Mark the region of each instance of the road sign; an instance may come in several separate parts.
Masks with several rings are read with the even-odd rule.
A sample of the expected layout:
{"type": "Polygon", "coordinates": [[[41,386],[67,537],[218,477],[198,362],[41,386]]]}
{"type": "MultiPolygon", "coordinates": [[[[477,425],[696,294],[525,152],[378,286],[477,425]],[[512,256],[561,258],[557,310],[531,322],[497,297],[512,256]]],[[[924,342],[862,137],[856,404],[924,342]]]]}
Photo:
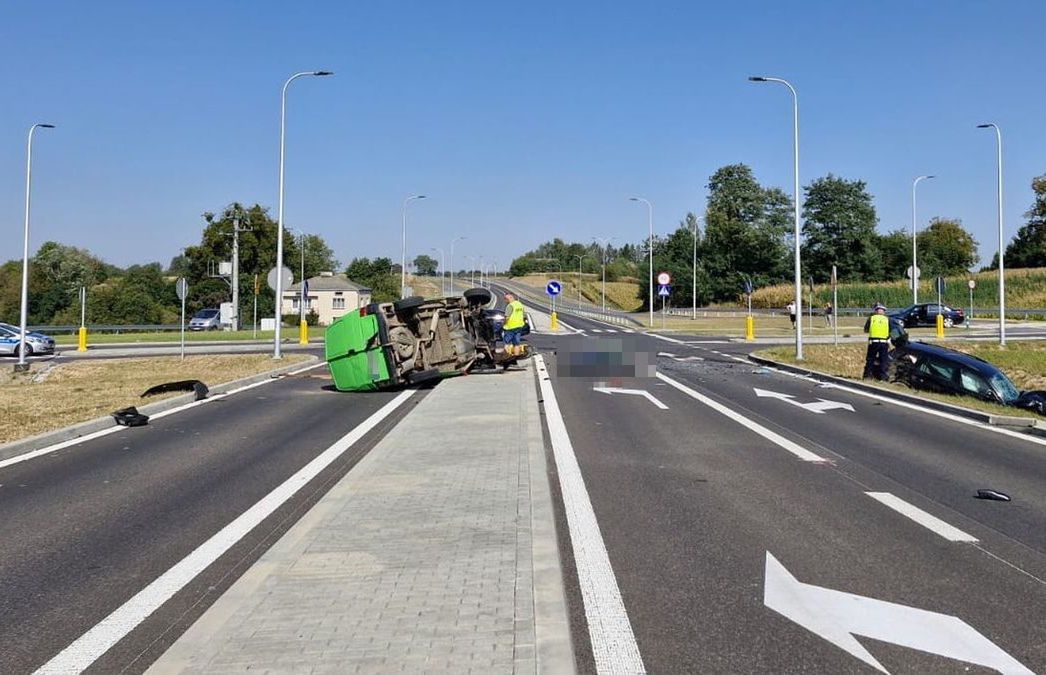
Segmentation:
{"type": "Polygon", "coordinates": [[[546,286],[546,293],[550,296],[554,297],[558,295],[562,292],[562,285],[560,281],[556,280],[550,280],[546,286]]]}
{"type": "Polygon", "coordinates": [[[302,296],[303,298],[307,298],[309,294],[309,284],[308,280],[305,280],[302,286],[302,296]]]}
{"type": "Polygon", "coordinates": [[[661,297],[665,297],[670,296],[671,292],[671,286],[667,285],[659,285],[657,296],[661,297]]]}
{"type": "Polygon", "coordinates": [[[666,286],[670,285],[672,280],[671,275],[667,272],[663,271],[659,272],[656,278],[658,284],[662,286],[666,286]]]}
{"type": "Polygon", "coordinates": [[[946,284],[945,280],[943,276],[938,276],[936,279],[936,289],[939,294],[943,294],[946,288],[946,284]]]}
{"type": "Polygon", "coordinates": [[[1022,664],[958,617],[826,588],[799,581],[767,550],[764,571],[764,605],[817,635],[881,672],[888,672],[854,636],[859,636],[979,665],[1004,673],[1033,673],[1022,664]]]}
{"type": "MultiPolygon", "coordinates": [[[[910,279],[913,275],[913,267],[909,266],[906,272],[906,276],[910,279]]],[[[916,266],[914,269],[915,278],[917,279],[920,278],[921,274],[920,268],[916,266]]]]}
{"type": "Polygon", "coordinates": [[[976,284],[975,280],[971,279],[969,280],[968,281],[968,287],[970,290],[974,290],[976,286],[976,284]]]}
{"type": "Polygon", "coordinates": [[[176,283],[176,290],[177,296],[179,300],[183,300],[186,298],[188,290],[188,285],[187,280],[183,277],[179,277],[176,283]]]}
{"type": "MultiPolygon", "coordinates": [[[[288,267],[284,266],[282,268],[282,287],[285,291],[293,282],[293,273],[288,267]]],[[[275,292],[276,290],[277,272],[277,268],[274,266],[269,272],[267,276],[267,285],[275,292]]]]}
{"type": "Polygon", "coordinates": [[[750,295],[753,293],[753,285],[751,279],[745,278],[743,283],[743,287],[745,294],[750,295]]]}

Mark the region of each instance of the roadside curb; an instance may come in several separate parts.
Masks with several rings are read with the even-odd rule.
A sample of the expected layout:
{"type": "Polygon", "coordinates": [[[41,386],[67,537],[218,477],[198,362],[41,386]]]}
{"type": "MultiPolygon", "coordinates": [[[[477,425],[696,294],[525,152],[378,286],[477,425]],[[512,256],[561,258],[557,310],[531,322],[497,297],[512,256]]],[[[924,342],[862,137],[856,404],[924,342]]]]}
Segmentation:
{"type": "Polygon", "coordinates": [[[993,426],[1021,428],[1037,435],[1044,435],[1046,429],[1041,421],[1031,418],[1012,416],[996,415],[884,388],[796,366],[749,354],[748,358],[755,363],[795,374],[802,375],[866,392],[976,421],[993,426]]]}
{"type": "MultiPolygon", "coordinates": [[[[112,417],[108,415],[58,429],[0,445],[0,460],[5,460],[55,444],[72,440],[116,425],[112,417]]],[[[321,359],[309,354],[307,359],[268,371],[217,385],[209,389],[209,395],[220,394],[238,388],[266,380],[291,371],[306,367],[321,359]]],[[[195,394],[189,393],[137,407],[140,413],[151,415],[195,401],[195,394]]]]}

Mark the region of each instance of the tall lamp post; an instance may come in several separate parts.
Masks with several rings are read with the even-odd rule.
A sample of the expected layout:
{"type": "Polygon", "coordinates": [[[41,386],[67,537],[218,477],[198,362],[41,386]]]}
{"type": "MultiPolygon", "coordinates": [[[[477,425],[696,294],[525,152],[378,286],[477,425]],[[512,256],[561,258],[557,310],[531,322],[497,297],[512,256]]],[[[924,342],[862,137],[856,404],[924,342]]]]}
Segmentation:
{"type": "Polygon", "coordinates": [[[605,315],[606,312],[606,294],[605,290],[606,278],[606,263],[607,249],[609,242],[615,239],[617,237],[612,237],[608,238],[593,238],[602,243],[601,262],[602,260],[602,310],[605,315]]]}
{"type": "Polygon", "coordinates": [[[649,271],[648,278],[649,300],[649,325],[653,329],[653,285],[654,281],[653,272],[653,248],[654,244],[653,237],[652,214],[652,205],[647,199],[640,197],[631,197],[629,201],[641,202],[646,204],[648,212],[649,244],[649,271]]]}
{"type": "Polygon", "coordinates": [[[284,184],[286,97],[289,84],[299,78],[309,76],[328,76],[334,74],[330,71],[311,71],[297,73],[288,78],[282,88],[281,102],[280,147],[277,240],[275,294],[275,327],[273,359],[282,359],[281,346],[281,326],[282,294],[283,242],[284,184]]]}
{"type": "MultiPolygon", "coordinates": [[[[800,243],[800,212],[799,173],[799,126],[798,117],[799,113],[797,93],[792,84],[782,78],[754,76],[748,79],[754,82],[768,82],[782,84],[790,90],[793,100],[793,113],[794,185],[793,190],[794,212],[794,283],[795,303],[797,316],[802,317],[802,289],[800,243]]],[[[803,360],[802,321],[797,321],[796,326],[796,360],[803,360]]]]}
{"type": "Polygon", "coordinates": [[[445,297],[447,296],[446,287],[446,276],[445,255],[443,249],[438,247],[431,247],[429,250],[439,252],[441,256],[440,268],[441,284],[441,294],[445,297]]]}
{"type": "Polygon", "coordinates": [[[936,175],[923,175],[915,178],[912,187],[912,273],[911,273],[913,297],[913,305],[918,303],[918,287],[917,264],[917,222],[916,199],[916,188],[919,182],[923,180],[936,178],[936,175]]]}
{"type": "Polygon", "coordinates": [[[998,239],[999,243],[998,258],[999,314],[999,343],[1001,347],[1006,345],[1005,323],[1004,251],[1003,226],[1003,196],[1002,159],[1002,146],[1001,131],[995,123],[980,124],[977,128],[994,128],[997,140],[997,184],[998,218],[998,239]]]}
{"type": "Polygon", "coordinates": [[[578,291],[578,310],[581,306],[581,293],[582,271],[582,260],[588,257],[587,255],[582,255],[574,254],[573,258],[574,257],[578,258],[578,279],[577,283],[578,291]]]}
{"type": "Polygon", "coordinates": [[[702,216],[695,216],[694,228],[691,232],[693,239],[692,277],[692,319],[696,321],[696,285],[697,263],[698,224],[702,216]]]}
{"type": "Polygon", "coordinates": [[[15,367],[15,371],[24,371],[28,369],[25,359],[28,303],[28,265],[30,213],[31,199],[32,167],[32,146],[34,133],[37,128],[54,129],[55,125],[43,123],[32,124],[28,134],[25,209],[23,258],[20,315],[20,332],[18,362],[15,367]]]}
{"type": "Polygon", "coordinates": [[[456,242],[467,239],[467,236],[459,236],[452,240],[450,247],[450,292],[455,293],[454,286],[454,246],[456,242]]]}
{"type": "Polygon", "coordinates": [[[407,207],[410,202],[415,200],[426,199],[426,195],[413,195],[404,199],[402,207],[402,231],[401,254],[401,285],[400,294],[401,300],[404,296],[406,287],[406,235],[407,213],[407,207]]]}

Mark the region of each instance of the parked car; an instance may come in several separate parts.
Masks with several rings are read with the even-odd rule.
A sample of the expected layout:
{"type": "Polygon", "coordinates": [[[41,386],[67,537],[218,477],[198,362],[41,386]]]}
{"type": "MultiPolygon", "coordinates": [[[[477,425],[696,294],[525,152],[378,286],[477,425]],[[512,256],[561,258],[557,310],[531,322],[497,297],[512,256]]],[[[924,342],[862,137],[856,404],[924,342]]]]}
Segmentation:
{"type": "Polygon", "coordinates": [[[901,342],[893,352],[895,372],[893,379],[906,384],[914,389],[961,396],[971,396],[985,401],[1032,410],[1041,414],[1046,414],[1046,391],[1020,391],[1012,381],[996,366],[977,357],[940,346],[917,342],[901,342]]]}
{"type": "Polygon", "coordinates": [[[220,311],[217,309],[202,309],[195,314],[191,319],[188,325],[190,331],[217,330],[220,328],[220,311]]]}
{"type": "Polygon", "coordinates": [[[965,322],[964,310],[960,309],[954,309],[948,306],[935,303],[921,303],[912,305],[904,309],[890,312],[889,316],[894,317],[902,321],[906,327],[929,326],[936,326],[936,320],[939,310],[944,319],[944,326],[948,328],[965,322]]]}
{"type": "Polygon", "coordinates": [[[391,303],[372,303],[340,318],[327,328],[325,335],[325,354],[336,388],[342,391],[367,391],[421,384],[464,373],[478,365],[494,368],[514,364],[520,357],[507,355],[497,344],[504,313],[492,309],[493,297],[489,289],[475,288],[465,291],[463,296],[429,300],[414,296],[391,303]]]}
{"type": "MultiPolygon", "coordinates": [[[[0,354],[18,356],[21,332],[19,327],[10,324],[0,323],[0,354]]],[[[36,332],[26,332],[26,356],[31,356],[35,354],[53,354],[55,350],[55,342],[53,338],[44,334],[36,332]]]]}

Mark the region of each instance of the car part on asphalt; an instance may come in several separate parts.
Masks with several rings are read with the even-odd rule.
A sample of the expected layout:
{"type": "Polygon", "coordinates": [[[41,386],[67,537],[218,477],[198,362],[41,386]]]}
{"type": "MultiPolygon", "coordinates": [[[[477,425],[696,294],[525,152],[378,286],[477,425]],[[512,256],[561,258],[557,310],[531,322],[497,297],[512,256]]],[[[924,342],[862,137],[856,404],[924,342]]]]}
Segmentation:
{"type": "Polygon", "coordinates": [[[139,396],[142,398],[155,395],[177,391],[191,391],[195,393],[195,400],[201,400],[207,397],[209,390],[207,386],[202,382],[198,380],[184,380],[156,385],[148,389],[139,396]]]}
{"type": "Polygon", "coordinates": [[[132,427],[143,426],[148,424],[149,416],[139,413],[135,406],[124,408],[110,413],[118,425],[132,427]]]}
{"type": "Polygon", "coordinates": [[[978,489],[976,497],[980,499],[1010,502],[1011,498],[1007,494],[990,489],[978,489]]]}

